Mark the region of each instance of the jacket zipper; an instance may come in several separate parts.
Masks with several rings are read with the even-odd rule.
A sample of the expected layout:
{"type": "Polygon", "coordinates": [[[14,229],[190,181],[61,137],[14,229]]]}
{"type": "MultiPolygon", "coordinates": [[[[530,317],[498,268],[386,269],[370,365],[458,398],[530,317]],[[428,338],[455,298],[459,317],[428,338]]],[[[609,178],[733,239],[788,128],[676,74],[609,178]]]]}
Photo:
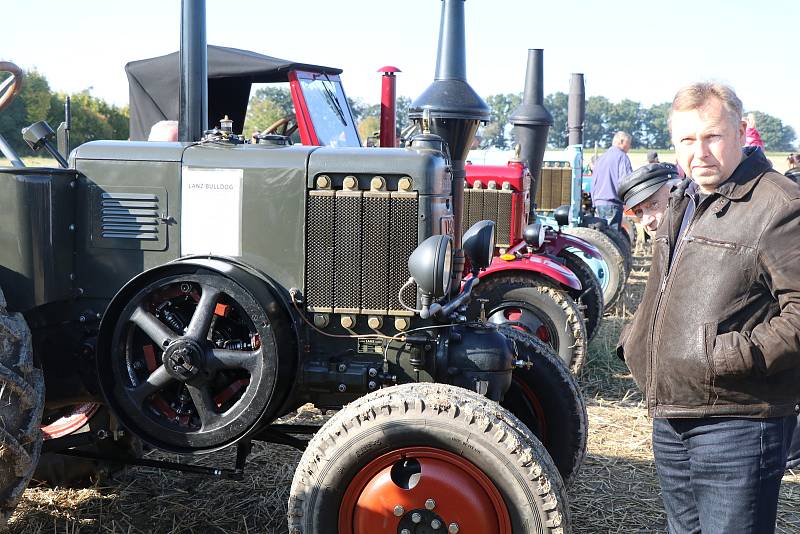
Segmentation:
{"type": "MultiPolygon", "coordinates": [[[[660,305],[670,279],[669,275],[678,261],[681,254],[684,248],[683,241],[693,241],[695,238],[689,235],[695,223],[699,217],[699,211],[700,203],[695,207],[695,211],[681,238],[676,243],[676,249],[674,257],[668,263],[663,275],[655,308],[655,314],[651,336],[650,359],[650,379],[648,385],[647,408],[649,413],[651,406],[656,404],[655,377],[655,362],[656,334],[657,330],[660,331],[660,305]],[[651,397],[653,401],[651,404],[651,397]]],[[[693,198],[689,202],[696,202],[693,198]]],[[[669,251],[667,256],[669,259],[669,251]]]]}

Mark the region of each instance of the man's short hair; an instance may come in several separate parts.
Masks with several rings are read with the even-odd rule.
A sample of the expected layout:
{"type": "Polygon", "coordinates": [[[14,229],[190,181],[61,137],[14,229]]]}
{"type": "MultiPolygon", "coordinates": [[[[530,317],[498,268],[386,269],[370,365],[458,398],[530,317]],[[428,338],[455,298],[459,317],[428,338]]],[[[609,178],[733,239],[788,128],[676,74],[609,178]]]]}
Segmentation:
{"type": "Polygon", "coordinates": [[[632,139],[631,135],[623,131],[620,131],[616,132],[612,140],[612,145],[615,146],[622,140],[631,141],[632,139]]]}
{"type": "Polygon", "coordinates": [[[715,82],[697,82],[682,88],[677,92],[673,100],[669,113],[669,126],[671,131],[671,120],[673,112],[678,111],[689,111],[699,109],[706,105],[709,100],[715,98],[719,100],[735,122],[741,121],[743,110],[743,106],[741,101],[735,93],[733,89],[727,85],[715,82]]]}

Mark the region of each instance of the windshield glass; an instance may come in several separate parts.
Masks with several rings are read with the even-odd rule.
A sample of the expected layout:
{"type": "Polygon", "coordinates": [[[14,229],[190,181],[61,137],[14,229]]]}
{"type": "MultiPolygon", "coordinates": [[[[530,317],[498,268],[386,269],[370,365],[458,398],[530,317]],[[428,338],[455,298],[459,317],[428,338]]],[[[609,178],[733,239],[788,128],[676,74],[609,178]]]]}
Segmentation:
{"type": "Polygon", "coordinates": [[[316,75],[312,78],[299,77],[300,85],[311,117],[316,135],[321,145],[336,147],[359,147],[360,143],[351,113],[342,88],[341,81],[329,79],[324,75],[316,75]]]}

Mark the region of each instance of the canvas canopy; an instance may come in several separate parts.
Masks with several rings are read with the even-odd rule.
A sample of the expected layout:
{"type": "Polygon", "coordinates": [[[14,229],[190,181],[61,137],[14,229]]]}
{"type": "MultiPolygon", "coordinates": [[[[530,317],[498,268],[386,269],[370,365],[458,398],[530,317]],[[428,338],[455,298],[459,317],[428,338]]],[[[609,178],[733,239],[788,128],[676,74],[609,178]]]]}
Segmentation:
{"type": "MultiPolygon", "coordinates": [[[[208,45],[208,123],[211,128],[225,115],[234,121],[234,132],[241,133],[252,83],[266,83],[289,82],[288,73],[293,70],[303,70],[334,75],[341,74],[341,69],[301,63],[272,57],[245,50],[208,45]]],[[[146,140],[153,125],[160,120],[179,120],[180,68],[179,51],[167,55],[130,62],[125,68],[129,83],[130,99],[130,140],[146,140]]]]}

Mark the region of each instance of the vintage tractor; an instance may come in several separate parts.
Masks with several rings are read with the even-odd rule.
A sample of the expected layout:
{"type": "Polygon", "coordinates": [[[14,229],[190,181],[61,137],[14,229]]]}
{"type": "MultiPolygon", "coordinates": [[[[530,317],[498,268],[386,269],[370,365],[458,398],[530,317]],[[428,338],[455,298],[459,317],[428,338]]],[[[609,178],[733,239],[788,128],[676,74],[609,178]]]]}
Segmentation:
{"type": "MultiPolygon", "coordinates": [[[[232,122],[234,133],[243,133],[243,123],[252,83],[289,83],[295,113],[266,126],[257,136],[264,142],[285,142],[290,135],[306,146],[360,147],[361,142],[339,75],[341,70],[315,65],[299,64],[242,50],[210,46],[208,73],[209,84],[210,120],[227,115],[232,122]]],[[[482,279],[480,299],[489,310],[488,320],[493,323],[512,324],[536,335],[551,346],[575,373],[579,370],[585,359],[588,341],[582,313],[573,298],[583,297],[581,304],[592,310],[598,307],[597,299],[585,295],[587,286],[562,264],[542,255],[528,255],[521,261],[496,260],[479,275],[482,279]],[[515,288],[523,281],[525,289],[503,297],[511,289],[515,288]]],[[[177,118],[179,78],[177,74],[178,52],[169,55],[132,62],[126,66],[131,93],[131,138],[147,140],[150,127],[158,121],[177,118]]],[[[462,231],[478,221],[486,219],[497,220],[497,210],[518,208],[522,200],[527,215],[527,199],[507,189],[486,192],[480,199],[475,188],[465,190],[465,201],[462,231]],[[483,207],[482,197],[491,197],[491,207],[488,199],[483,207]]],[[[395,67],[383,67],[381,111],[380,147],[395,147],[395,67]]],[[[505,243],[508,221],[501,219],[497,233],[501,243],[505,243]]],[[[519,175],[514,184],[528,178],[519,164],[519,175]]],[[[597,321],[597,314],[589,313],[593,326],[597,321]]],[[[596,282],[590,291],[598,291],[596,282]]]]}
{"type": "Polygon", "coordinates": [[[604,310],[614,305],[620,297],[630,269],[630,247],[623,237],[603,223],[580,209],[582,194],[582,174],[581,141],[584,112],[583,75],[574,75],[570,85],[569,110],[570,145],[561,161],[542,161],[547,128],[552,124],[552,119],[543,105],[542,74],[542,51],[530,50],[528,58],[528,66],[522,105],[510,117],[518,143],[518,150],[508,155],[508,163],[503,166],[494,164],[504,153],[494,154],[491,162],[479,151],[469,155],[480,165],[467,165],[468,181],[474,195],[482,196],[489,182],[496,183],[510,174],[522,177],[520,160],[528,162],[534,179],[529,190],[525,188],[527,181],[508,181],[509,189],[519,196],[529,195],[531,206],[530,214],[523,210],[514,210],[507,223],[508,213],[489,215],[503,231],[510,230],[508,245],[499,250],[517,257],[534,252],[562,262],[580,278],[582,291],[571,290],[572,295],[584,310],[589,338],[595,334],[604,310]],[[526,234],[520,230],[526,228],[526,217],[544,227],[543,233],[537,226],[526,234]]]}
{"type": "MultiPolygon", "coordinates": [[[[0,288],[0,388],[7,397],[1,405],[3,454],[0,458],[0,507],[5,517],[12,511],[32,475],[41,451],[232,478],[241,477],[253,439],[306,448],[291,487],[288,522],[292,533],[343,533],[437,531],[487,532],[570,531],[565,487],[575,476],[586,451],[586,410],[574,377],[547,345],[525,331],[466,318],[466,309],[495,248],[493,223],[481,220],[461,235],[464,156],[487,107],[466,82],[463,0],[444,0],[436,81],[413,105],[422,132],[406,148],[381,150],[289,144],[285,135],[268,133],[250,142],[235,133],[228,120],[208,131],[205,7],[203,0],[185,0],[182,11],[181,99],[178,142],[94,141],[68,151],[69,119],[57,135],[43,122],[25,128],[23,136],[33,148],[45,148],[59,160],[60,168],[27,168],[1,139],[0,148],[15,164],[0,170],[0,288]],[[136,458],[136,439],[166,451],[200,455],[235,444],[238,456],[234,470],[136,458]],[[274,420],[308,402],[341,410],[320,429],[275,425],[274,420]],[[57,425],[58,435],[42,443],[42,425],[57,425]],[[448,100],[454,89],[472,96],[472,102],[448,100]],[[95,424],[83,433],[68,417],[95,424]],[[99,403],[93,414],[74,408],[99,403]],[[316,433],[308,444],[295,436],[316,433]]],[[[336,105],[335,88],[325,79],[318,92],[340,135],[347,136],[348,118],[336,105]]],[[[8,104],[20,88],[19,74],[2,84],[0,106],[8,104]]]]}

